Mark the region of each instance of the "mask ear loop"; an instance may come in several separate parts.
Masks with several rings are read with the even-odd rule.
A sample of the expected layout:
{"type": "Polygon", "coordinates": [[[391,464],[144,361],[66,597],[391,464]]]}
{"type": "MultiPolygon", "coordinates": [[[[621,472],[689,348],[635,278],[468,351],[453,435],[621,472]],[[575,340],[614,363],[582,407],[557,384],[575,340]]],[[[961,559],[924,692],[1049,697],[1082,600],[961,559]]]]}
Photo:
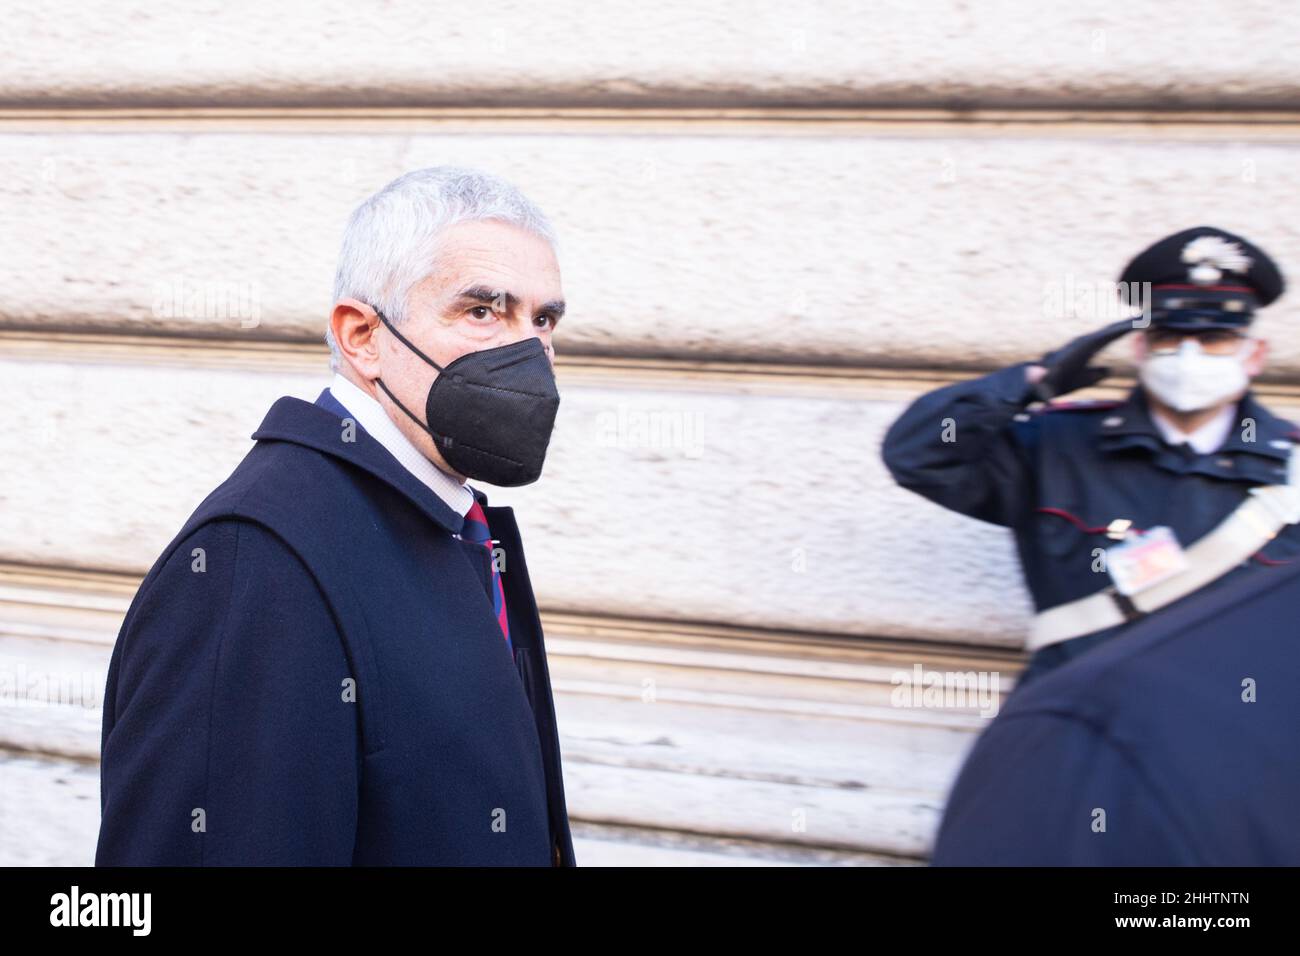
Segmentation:
{"type": "Polygon", "coordinates": [[[444,371],[444,368],[427,356],[397,330],[393,324],[378,309],[374,309],[376,315],[385,326],[404,344],[419,357],[439,371],[440,373],[444,371]]]}
{"type": "MultiPolygon", "coordinates": [[[[391,391],[383,381],[381,377],[377,377],[375,381],[395,404],[423,430],[444,448],[450,448],[452,444],[450,439],[435,432],[403,404],[391,391]]],[[[443,367],[428,357],[401,334],[383,314],[372,306],[376,315],[385,326],[404,344],[420,358],[438,370],[440,374],[444,371],[443,367]]]]}

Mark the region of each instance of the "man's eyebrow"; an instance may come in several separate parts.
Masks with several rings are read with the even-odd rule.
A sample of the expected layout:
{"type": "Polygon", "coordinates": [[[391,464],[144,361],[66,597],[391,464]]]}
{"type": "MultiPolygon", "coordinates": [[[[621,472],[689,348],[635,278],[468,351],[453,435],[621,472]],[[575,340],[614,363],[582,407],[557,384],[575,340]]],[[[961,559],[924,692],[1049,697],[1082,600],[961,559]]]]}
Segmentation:
{"type": "Polygon", "coordinates": [[[494,289],[488,286],[476,285],[462,290],[457,296],[457,300],[471,300],[495,307],[499,301],[504,303],[504,307],[507,311],[511,311],[518,305],[518,299],[514,294],[504,290],[494,289]]]}
{"type": "MultiPolygon", "coordinates": [[[[466,288],[457,294],[457,300],[467,300],[479,302],[487,305],[494,306],[499,302],[503,303],[506,311],[513,311],[519,304],[519,297],[509,291],[497,289],[482,285],[477,285],[466,288]]],[[[564,300],[553,300],[543,304],[539,311],[551,313],[557,318],[561,317],[565,312],[566,304],[564,300]]]]}

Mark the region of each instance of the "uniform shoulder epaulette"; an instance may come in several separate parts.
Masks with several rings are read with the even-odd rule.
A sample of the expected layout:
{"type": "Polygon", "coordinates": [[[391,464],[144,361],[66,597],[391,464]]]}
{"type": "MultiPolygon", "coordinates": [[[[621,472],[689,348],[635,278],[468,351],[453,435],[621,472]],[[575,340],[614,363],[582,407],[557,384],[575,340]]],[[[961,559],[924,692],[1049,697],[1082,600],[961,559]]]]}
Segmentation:
{"type": "Polygon", "coordinates": [[[1046,403],[1039,407],[1038,411],[1042,413],[1068,411],[1088,411],[1112,409],[1125,404],[1124,400],[1086,400],[1046,403]]]}

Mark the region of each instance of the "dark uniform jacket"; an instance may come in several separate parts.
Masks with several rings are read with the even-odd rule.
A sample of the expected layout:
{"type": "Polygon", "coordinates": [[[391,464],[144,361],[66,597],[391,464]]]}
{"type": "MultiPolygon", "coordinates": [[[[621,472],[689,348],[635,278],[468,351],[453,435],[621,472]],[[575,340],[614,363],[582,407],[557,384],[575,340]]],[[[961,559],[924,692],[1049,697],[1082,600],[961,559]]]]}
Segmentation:
{"type": "Polygon", "coordinates": [[[1300,865],[1300,758],[1297,754],[1300,703],[1300,562],[1200,591],[1131,626],[1124,636],[1058,667],[1014,694],[973,748],[950,796],[931,861],[938,865],[1241,866],[1300,865]]]}
{"type": "Polygon", "coordinates": [[[253,436],[257,442],[227,480],[201,504],[151,569],[129,608],[111,658],[104,704],[98,865],[426,865],[459,864],[574,865],[552,695],[540,623],[512,510],[485,508],[492,535],[505,553],[504,589],[516,659],[511,657],[493,612],[489,550],[456,537],[464,520],[359,427],[348,442],[328,390],[313,404],[287,396],[276,401],[253,436]]]}
{"type": "MultiPolygon", "coordinates": [[[[1235,425],[1221,451],[1199,455],[1187,445],[1169,446],[1151,419],[1140,385],[1122,402],[1025,410],[1033,398],[1022,364],[936,390],[917,399],[890,428],[883,443],[883,459],[897,483],[947,508],[1013,530],[1026,583],[1039,612],[1103,590],[1112,583],[1104,570],[1096,571],[1095,550],[1114,546],[1105,529],[1115,519],[1130,519],[1138,531],[1164,525],[1172,529],[1184,549],[1209,532],[1243,502],[1252,486],[1285,483],[1292,445],[1300,436],[1294,425],[1272,414],[1248,393],[1239,404],[1235,425]]],[[[1222,577],[1212,588],[1240,574],[1275,573],[1280,564],[1300,557],[1300,525],[1287,526],[1248,563],[1222,577]]],[[[1054,653],[1075,642],[1043,649],[1054,653]]]]}

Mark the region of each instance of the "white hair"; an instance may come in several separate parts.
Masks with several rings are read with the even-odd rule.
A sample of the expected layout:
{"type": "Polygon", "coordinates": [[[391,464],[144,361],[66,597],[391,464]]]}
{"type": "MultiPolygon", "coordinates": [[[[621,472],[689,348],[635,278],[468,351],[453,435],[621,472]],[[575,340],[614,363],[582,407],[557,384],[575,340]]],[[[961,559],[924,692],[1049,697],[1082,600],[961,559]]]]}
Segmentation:
{"type": "MultiPolygon", "coordinates": [[[[380,311],[395,325],[405,321],[410,290],[434,272],[439,233],[460,222],[491,220],[511,224],[546,240],[555,249],[558,243],[551,224],[539,208],[510,183],[498,177],[472,169],[450,166],[435,166],[406,173],[364,201],[351,215],[346,225],[335,278],[334,301],[355,297],[380,311]]],[[[325,340],[330,348],[330,370],[339,370],[342,358],[330,327],[326,327],[325,340]]]]}

